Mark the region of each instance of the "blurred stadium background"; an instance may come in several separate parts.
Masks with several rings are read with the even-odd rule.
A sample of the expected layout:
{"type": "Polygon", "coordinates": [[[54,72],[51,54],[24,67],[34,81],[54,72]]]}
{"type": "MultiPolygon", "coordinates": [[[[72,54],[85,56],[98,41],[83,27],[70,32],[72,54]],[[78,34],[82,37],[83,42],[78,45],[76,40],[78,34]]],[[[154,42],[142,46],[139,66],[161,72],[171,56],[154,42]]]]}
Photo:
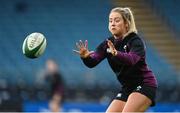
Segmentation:
{"type": "Polygon", "coordinates": [[[111,100],[116,94],[119,88],[119,84],[116,79],[114,74],[109,67],[106,61],[105,61],[93,69],[89,69],[83,65],[79,57],[72,52],[75,47],[75,42],[80,39],[85,40],[85,39],[89,40],[89,48],[92,50],[105,38],[110,35],[107,25],[108,25],[108,16],[111,8],[118,6],[131,7],[134,12],[136,23],[140,34],[145,40],[147,47],[147,59],[149,66],[154,72],[158,80],[159,88],[157,95],[157,106],[149,109],[148,111],[157,112],[169,111],[170,112],[180,112],[180,36],[180,16],[179,12],[180,8],[180,0],[105,0],[0,0],[0,67],[0,111],[47,111],[48,109],[47,105],[49,92],[46,83],[42,84],[38,83],[38,78],[45,65],[45,61],[49,58],[55,59],[58,63],[66,83],[65,92],[65,98],[63,106],[63,111],[102,112],[104,111],[111,100]],[[41,32],[46,36],[48,44],[44,55],[37,59],[28,59],[23,56],[21,48],[25,37],[32,32],[41,32]]]}

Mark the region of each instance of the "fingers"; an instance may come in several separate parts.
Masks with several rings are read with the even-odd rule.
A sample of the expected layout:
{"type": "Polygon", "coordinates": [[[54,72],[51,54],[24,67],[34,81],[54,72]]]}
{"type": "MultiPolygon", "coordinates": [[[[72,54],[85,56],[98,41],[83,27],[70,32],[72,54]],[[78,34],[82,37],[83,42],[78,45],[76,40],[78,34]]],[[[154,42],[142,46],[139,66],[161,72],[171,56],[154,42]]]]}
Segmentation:
{"type": "Polygon", "coordinates": [[[115,48],[113,43],[109,40],[107,40],[107,42],[109,49],[108,47],[107,52],[112,54],[114,56],[118,55],[117,54],[117,50],[115,48]]]}
{"type": "Polygon", "coordinates": [[[73,49],[73,52],[80,54],[80,52],[76,50],[73,49]]]}
{"type": "Polygon", "coordinates": [[[79,40],[79,42],[76,42],[76,47],[79,49],[84,48],[88,49],[88,41],[86,39],[84,43],[83,44],[82,40],[79,40]]]}
{"type": "Polygon", "coordinates": [[[84,47],[84,45],[82,41],[83,40],[79,40],[79,45],[80,47],[84,47]]]}
{"type": "Polygon", "coordinates": [[[113,43],[109,40],[107,38],[107,43],[109,47],[110,48],[114,48],[114,47],[113,43]]]}
{"type": "Polygon", "coordinates": [[[86,39],[84,43],[83,44],[82,40],[80,40],[77,42],[76,43],[77,50],[73,49],[73,53],[74,52],[78,54],[82,57],[84,57],[88,56],[89,52],[88,47],[88,43],[86,39]]]}
{"type": "Polygon", "coordinates": [[[79,44],[79,43],[76,42],[76,46],[79,50],[81,48],[79,44]]]}
{"type": "Polygon", "coordinates": [[[80,39],[79,42],[76,42],[76,46],[79,50],[83,48],[84,46],[83,47],[83,43],[80,39]]]}
{"type": "Polygon", "coordinates": [[[89,41],[85,40],[85,48],[88,49],[88,42],[89,41]]]}

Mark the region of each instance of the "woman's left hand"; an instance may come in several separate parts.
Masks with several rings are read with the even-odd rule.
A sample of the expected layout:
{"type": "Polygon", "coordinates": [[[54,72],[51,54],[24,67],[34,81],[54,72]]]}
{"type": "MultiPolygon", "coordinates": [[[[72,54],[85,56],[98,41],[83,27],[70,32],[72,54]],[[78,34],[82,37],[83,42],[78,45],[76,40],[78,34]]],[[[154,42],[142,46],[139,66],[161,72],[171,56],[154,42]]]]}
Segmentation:
{"type": "Polygon", "coordinates": [[[111,53],[114,57],[115,56],[117,55],[117,51],[114,46],[112,42],[109,40],[107,40],[107,44],[109,48],[108,47],[109,51],[107,52],[111,53]]]}

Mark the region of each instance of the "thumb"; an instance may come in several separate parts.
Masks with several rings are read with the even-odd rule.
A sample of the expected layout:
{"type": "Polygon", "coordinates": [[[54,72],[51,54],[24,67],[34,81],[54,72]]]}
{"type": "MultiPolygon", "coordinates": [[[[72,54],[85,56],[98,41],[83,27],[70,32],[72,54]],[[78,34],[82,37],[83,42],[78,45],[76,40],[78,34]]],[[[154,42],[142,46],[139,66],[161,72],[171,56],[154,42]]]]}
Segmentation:
{"type": "Polygon", "coordinates": [[[94,51],[90,51],[89,53],[90,55],[94,53],[94,51]]]}
{"type": "Polygon", "coordinates": [[[87,57],[93,54],[94,52],[95,51],[92,51],[88,52],[85,56],[87,57]]]}

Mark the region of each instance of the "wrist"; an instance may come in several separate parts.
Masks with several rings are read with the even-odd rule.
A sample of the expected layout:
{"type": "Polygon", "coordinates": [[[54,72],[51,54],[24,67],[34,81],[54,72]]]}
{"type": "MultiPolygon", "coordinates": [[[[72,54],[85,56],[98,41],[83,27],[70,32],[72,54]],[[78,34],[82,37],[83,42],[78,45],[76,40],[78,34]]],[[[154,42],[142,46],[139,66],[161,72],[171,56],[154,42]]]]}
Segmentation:
{"type": "Polygon", "coordinates": [[[114,50],[112,55],[115,56],[117,56],[118,53],[117,50],[114,50]]]}

